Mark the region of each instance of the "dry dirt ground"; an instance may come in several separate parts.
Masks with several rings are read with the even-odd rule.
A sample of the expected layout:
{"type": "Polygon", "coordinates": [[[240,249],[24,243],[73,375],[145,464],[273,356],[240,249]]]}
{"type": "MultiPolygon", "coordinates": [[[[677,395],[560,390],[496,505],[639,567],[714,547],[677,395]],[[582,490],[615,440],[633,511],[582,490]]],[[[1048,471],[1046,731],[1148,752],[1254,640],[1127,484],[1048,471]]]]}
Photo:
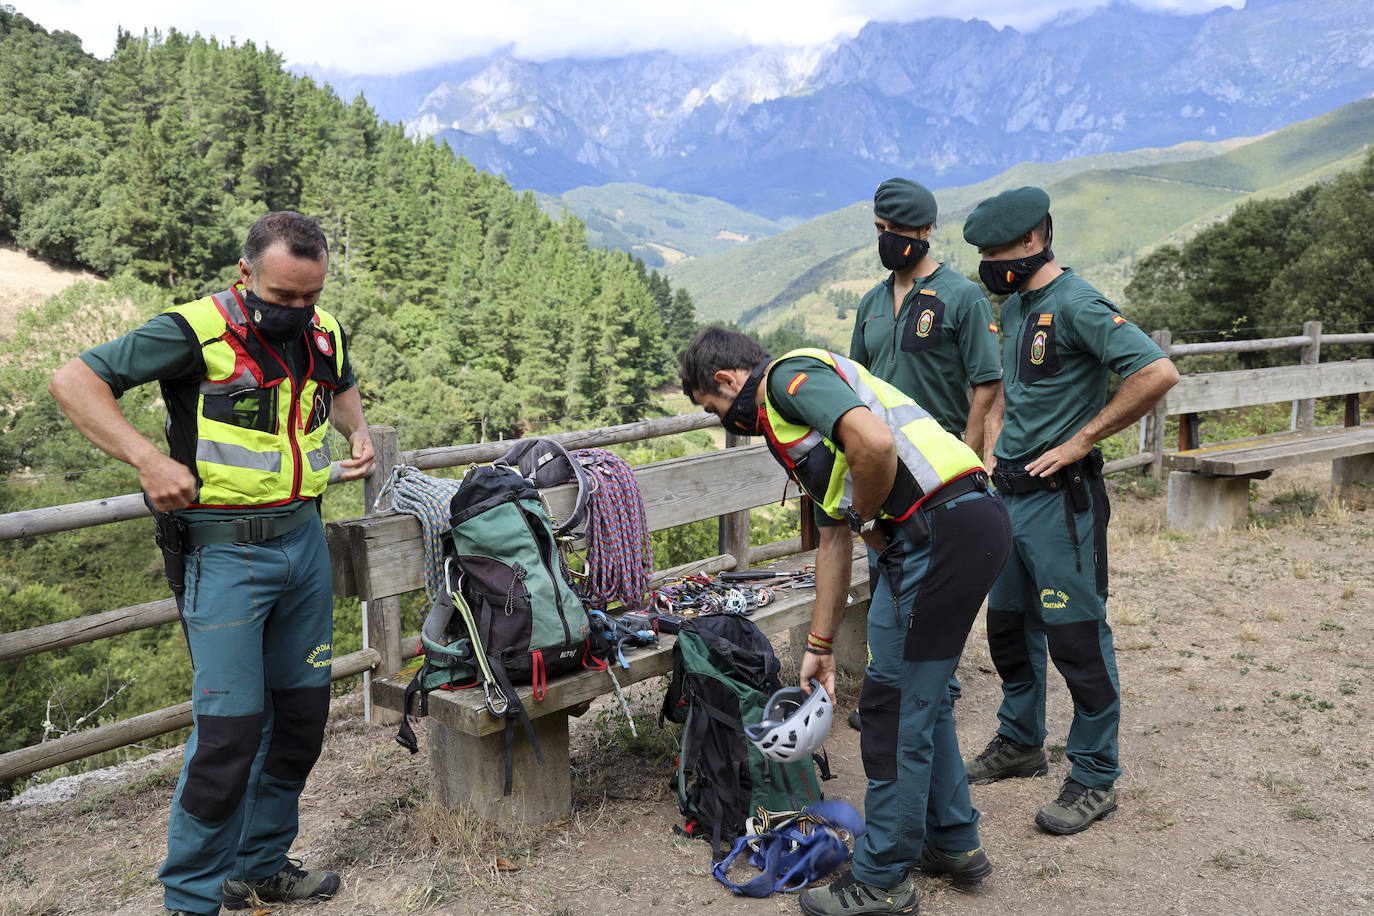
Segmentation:
{"type": "MultiPolygon", "coordinates": [[[[1163,532],[1164,497],[1138,485],[1117,485],[1110,545],[1113,596],[1109,611],[1116,638],[1124,705],[1119,813],[1082,834],[1064,839],[1039,833],[1031,822],[1037,808],[1055,795],[1066,768],[1061,752],[1071,707],[1061,682],[1052,674],[1050,700],[1051,777],[974,787],[986,846],[997,870],[977,893],[959,893],[942,881],[922,879],[922,913],[955,916],[992,913],[1348,913],[1374,910],[1374,645],[1371,499],[1336,507],[1318,499],[1327,469],[1313,466],[1258,483],[1249,530],[1193,536],[1163,532]]],[[[570,821],[535,830],[504,832],[431,806],[426,799],[424,756],[410,757],[392,741],[392,728],[364,725],[357,694],[338,700],[325,749],[305,796],[298,856],[339,869],[345,880],[340,896],[302,912],[333,914],[654,914],[705,910],[749,914],[797,912],[793,897],[734,899],[710,875],[706,845],[674,837],[677,808],[666,787],[671,761],[651,727],[646,741],[631,742],[612,714],[593,711],[575,724],[575,811],[570,821]]],[[[175,765],[164,757],[83,789],[68,801],[28,807],[0,806],[0,914],[149,914],[161,911],[155,871],[165,851],[164,830],[175,765]]],[[[999,692],[980,621],[963,660],[964,697],[955,709],[964,749],[975,752],[993,733],[999,692]]],[[[828,743],[838,779],[826,785],[830,795],[861,803],[863,784],[856,732],[840,727],[828,743]]],[[[662,687],[651,680],[636,699],[647,725],[662,687]]],[[[856,701],[852,679],[840,693],[842,712],[856,701]]]]}
{"type": "Polygon", "coordinates": [[[83,271],[54,265],[28,254],[9,241],[0,241],[0,341],[14,333],[16,317],[21,313],[41,305],[47,298],[60,292],[79,279],[97,279],[96,275],[83,271]]]}

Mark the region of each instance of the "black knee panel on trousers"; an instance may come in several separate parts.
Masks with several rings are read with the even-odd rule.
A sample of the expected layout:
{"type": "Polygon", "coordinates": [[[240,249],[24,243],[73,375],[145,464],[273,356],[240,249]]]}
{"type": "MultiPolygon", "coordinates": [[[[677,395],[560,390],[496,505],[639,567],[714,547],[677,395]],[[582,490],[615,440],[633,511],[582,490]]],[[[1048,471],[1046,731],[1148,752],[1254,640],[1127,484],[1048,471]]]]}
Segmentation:
{"type": "Polygon", "coordinates": [[[330,688],[327,684],[319,687],[299,688],[271,691],[274,719],[270,744],[264,765],[264,772],[276,778],[290,782],[304,781],[320,754],[328,712],[330,688]]]}
{"type": "Polygon", "coordinates": [[[243,716],[219,716],[201,715],[196,718],[196,751],[189,763],[187,777],[179,803],[187,812],[205,821],[220,822],[229,818],[239,806],[245,792],[251,767],[261,743],[264,713],[243,716]]]}
{"type": "Polygon", "coordinates": [[[1064,678],[1075,703],[1087,713],[1094,713],[1108,706],[1117,699],[1117,692],[1108,674],[1099,641],[1100,625],[1096,619],[1046,627],[1049,654],[1064,678]]]}
{"type": "Polygon", "coordinates": [[[1035,676],[1026,644],[1024,614],[988,608],[986,624],[990,653],[999,676],[1004,683],[1021,683],[1033,681],[1035,676]]]}
{"type": "Polygon", "coordinates": [[[871,779],[888,781],[897,779],[897,751],[900,715],[901,688],[878,683],[867,676],[862,685],[859,706],[862,725],[860,746],[865,775],[871,779]]]}

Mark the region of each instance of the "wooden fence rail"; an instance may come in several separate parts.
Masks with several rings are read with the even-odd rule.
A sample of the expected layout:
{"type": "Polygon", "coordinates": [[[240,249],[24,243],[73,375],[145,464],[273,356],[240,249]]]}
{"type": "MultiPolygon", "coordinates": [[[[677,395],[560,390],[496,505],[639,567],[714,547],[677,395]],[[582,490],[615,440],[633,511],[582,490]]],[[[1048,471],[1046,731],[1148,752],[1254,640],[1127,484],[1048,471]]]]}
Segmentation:
{"type": "MultiPolygon", "coordinates": [[[[0,782],[149,738],[191,725],[189,702],[0,755],[0,782]]],[[[16,632],[0,634],[0,662],[76,645],[178,620],[174,601],[165,599],[16,632]]],[[[0,541],[26,538],[150,516],[140,494],[135,493],[0,515],[0,541]]],[[[377,500],[390,468],[397,463],[432,470],[490,461],[504,454],[511,442],[494,442],[400,451],[395,428],[373,427],[378,462],[364,480],[365,512],[388,508],[377,500]]],[[[1238,353],[1298,347],[1304,349],[1303,364],[1316,364],[1321,345],[1374,344],[1374,333],[1322,334],[1319,321],[1304,324],[1302,336],[1173,345],[1168,330],[1151,335],[1171,357],[1224,353],[1238,353]]],[[[598,447],[680,434],[719,425],[714,415],[694,413],[549,436],[570,449],[598,447]]],[[[1108,474],[1148,465],[1159,476],[1164,449],[1162,417],[1147,416],[1139,454],[1109,462],[1104,469],[1108,474]]],[[[381,657],[375,648],[366,648],[334,661],[334,680],[376,669],[381,657]]],[[[722,521],[721,540],[737,555],[740,544],[747,544],[747,523],[739,517],[722,521]]],[[[800,550],[799,539],[748,549],[749,560],[755,562],[800,550]]],[[[722,556],[701,561],[702,568],[728,568],[734,557],[722,556]]],[[[331,470],[330,483],[339,483],[341,468],[336,461],[331,470]]],[[[1299,403],[1295,402],[1295,424],[1301,420],[1299,403]]]]}

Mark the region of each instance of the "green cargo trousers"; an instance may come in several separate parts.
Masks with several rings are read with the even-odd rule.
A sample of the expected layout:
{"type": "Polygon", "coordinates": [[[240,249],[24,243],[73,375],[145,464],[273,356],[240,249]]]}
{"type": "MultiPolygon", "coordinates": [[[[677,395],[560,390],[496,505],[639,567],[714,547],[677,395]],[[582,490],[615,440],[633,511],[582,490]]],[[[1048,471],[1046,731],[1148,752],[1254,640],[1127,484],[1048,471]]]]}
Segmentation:
{"type": "Polygon", "coordinates": [[[862,882],[883,888],[899,884],[919,858],[924,841],[943,849],[967,851],[979,847],[978,812],[972,804],[954,724],[950,683],[968,633],[990,585],[1007,556],[1011,536],[1006,512],[999,497],[974,491],[926,512],[931,537],[918,545],[901,532],[880,555],[869,550],[871,596],[867,635],[869,660],[860,697],[861,753],[868,782],[864,804],[867,832],[856,843],[852,874],[862,882]]]}
{"type": "Polygon", "coordinates": [[[1088,475],[1089,507],[1075,513],[1068,494],[1050,490],[1003,495],[1013,526],[1012,554],[988,595],[987,631],[991,656],[1003,683],[998,733],[1013,742],[1039,747],[1045,741],[1046,659],[1053,659],[1073,698],[1074,716],[1066,741],[1066,755],[1071,763],[1070,777],[1088,788],[1109,789],[1120,775],[1118,759],[1119,687],[1111,630],[1106,620],[1107,577],[1106,532],[1110,511],[1101,475],[1088,475]]]}
{"type": "Polygon", "coordinates": [[[183,622],[194,668],[192,708],[194,725],[170,812],[167,858],[159,872],[166,908],[202,914],[219,913],[223,879],[257,880],[279,872],[298,830],[298,798],[320,751],[329,705],[333,611],[331,571],[322,526],[313,520],[285,535],[257,544],[228,543],[202,546],[187,556],[183,622]]]}

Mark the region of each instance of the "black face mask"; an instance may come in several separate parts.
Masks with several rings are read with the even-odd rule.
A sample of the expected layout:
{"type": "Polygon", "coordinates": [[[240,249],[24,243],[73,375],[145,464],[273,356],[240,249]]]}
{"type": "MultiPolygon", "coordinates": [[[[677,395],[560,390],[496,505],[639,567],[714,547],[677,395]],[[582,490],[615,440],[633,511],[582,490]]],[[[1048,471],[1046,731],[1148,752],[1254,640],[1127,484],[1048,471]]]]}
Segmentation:
{"type": "Polygon", "coordinates": [[[313,321],[315,314],[315,305],[300,307],[289,307],[276,305],[263,300],[251,291],[247,291],[244,296],[246,310],[249,321],[266,340],[276,343],[287,343],[301,336],[313,321]]]}
{"type": "Polygon", "coordinates": [[[754,368],[722,419],[722,425],[727,431],[743,436],[755,436],[760,433],[759,420],[759,410],[756,402],[757,388],[770,361],[762,361],[754,368]]]}
{"type": "Polygon", "coordinates": [[[1054,258],[1052,250],[1047,246],[1040,252],[1025,258],[1000,260],[984,260],[979,263],[979,276],[988,291],[998,295],[1005,295],[1017,291],[1022,284],[1042,266],[1054,258]]]}
{"type": "Polygon", "coordinates": [[[901,271],[912,267],[919,263],[929,251],[929,244],[927,240],[917,239],[887,231],[879,233],[878,248],[881,261],[885,268],[894,271],[901,271]]]}

